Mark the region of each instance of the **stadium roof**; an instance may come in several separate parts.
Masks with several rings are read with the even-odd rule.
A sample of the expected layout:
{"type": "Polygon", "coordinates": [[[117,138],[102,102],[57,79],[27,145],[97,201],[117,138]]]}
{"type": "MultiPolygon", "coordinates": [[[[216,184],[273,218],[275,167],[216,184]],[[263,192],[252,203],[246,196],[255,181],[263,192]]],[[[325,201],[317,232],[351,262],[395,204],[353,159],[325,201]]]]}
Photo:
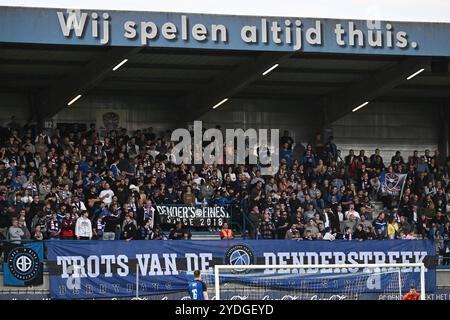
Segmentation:
{"type": "Polygon", "coordinates": [[[448,73],[450,42],[445,41],[450,30],[450,24],[374,22],[326,19],[322,20],[312,19],[231,16],[119,11],[99,12],[80,10],[21,8],[7,7],[0,10],[0,92],[16,92],[28,95],[31,107],[39,110],[41,119],[51,117],[80,95],[146,96],[150,99],[167,99],[168,104],[194,119],[207,112],[226,98],[239,98],[277,100],[307,100],[324,109],[325,122],[330,123],[368,101],[379,100],[420,101],[446,103],[450,97],[450,77],[448,73]],[[419,71],[424,71],[410,80],[406,79],[419,71]],[[277,66],[270,73],[262,74],[277,66]],[[301,50],[295,47],[301,42],[301,50]]]}
{"type": "MultiPolygon", "coordinates": [[[[225,51],[190,49],[123,48],[75,46],[2,44],[0,48],[0,91],[35,95],[47,92],[47,101],[54,101],[48,108],[48,117],[62,108],[75,94],[96,95],[146,96],[150,98],[167,98],[176,105],[192,104],[199,114],[209,109],[211,105],[225,97],[235,98],[324,101],[329,98],[329,103],[344,107],[343,96],[354,96],[354,105],[349,100],[347,107],[354,107],[358,101],[375,99],[413,101],[442,101],[450,98],[450,75],[446,73],[434,73],[431,69],[431,59],[388,56],[297,53],[290,56],[282,53],[270,53],[246,51],[225,51]],[[425,72],[407,82],[406,77],[424,66],[425,72]],[[279,67],[262,77],[262,72],[278,62],[279,67]],[[115,71],[111,69],[126,57],[128,61],[115,71]]],[[[449,61],[440,57],[439,63],[442,59],[448,68],[449,61]]]]}

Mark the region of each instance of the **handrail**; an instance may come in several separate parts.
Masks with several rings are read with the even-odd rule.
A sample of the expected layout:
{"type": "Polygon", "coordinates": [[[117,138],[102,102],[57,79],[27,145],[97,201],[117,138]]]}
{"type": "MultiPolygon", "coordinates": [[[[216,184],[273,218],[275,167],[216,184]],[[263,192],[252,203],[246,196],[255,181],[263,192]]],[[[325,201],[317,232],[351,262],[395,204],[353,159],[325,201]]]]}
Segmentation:
{"type": "Polygon", "coordinates": [[[242,225],[240,223],[236,222],[231,222],[229,223],[230,227],[236,226],[237,227],[236,230],[242,234],[243,236],[245,232],[244,231],[242,228],[242,225]]]}
{"type": "Polygon", "coordinates": [[[19,243],[26,242],[36,242],[43,241],[45,240],[28,239],[22,239],[18,240],[10,239],[2,239],[1,238],[0,243],[14,243],[21,242],[19,243]]]}

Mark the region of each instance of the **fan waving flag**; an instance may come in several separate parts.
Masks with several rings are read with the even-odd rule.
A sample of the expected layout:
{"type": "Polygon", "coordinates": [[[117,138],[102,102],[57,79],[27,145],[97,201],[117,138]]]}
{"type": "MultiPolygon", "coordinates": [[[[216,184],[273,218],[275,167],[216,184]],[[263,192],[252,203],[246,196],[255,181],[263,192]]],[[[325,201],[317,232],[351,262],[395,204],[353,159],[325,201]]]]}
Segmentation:
{"type": "Polygon", "coordinates": [[[384,172],[380,174],[381,190],[382,194],[386,195],[390,195],[397,196],[401,194],[401,191],[406,180],[407,174],[387,173],[384,172]]]}

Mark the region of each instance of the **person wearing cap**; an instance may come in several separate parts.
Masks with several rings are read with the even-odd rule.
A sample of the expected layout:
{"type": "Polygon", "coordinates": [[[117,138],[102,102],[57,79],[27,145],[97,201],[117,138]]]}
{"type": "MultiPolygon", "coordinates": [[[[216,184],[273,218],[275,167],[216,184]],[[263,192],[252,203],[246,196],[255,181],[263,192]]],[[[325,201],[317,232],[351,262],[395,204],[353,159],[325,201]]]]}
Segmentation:
{"type": "Polygon", "coordinates": [[[133,184],[132,183],[129,187],[129,189],[133,192],[138,192],[139,194],[139,189],[140,191],[139,187],[133,184]]]}
{"type": "Polygon", "coordinates": [[[420,300],[420,293],[415,290],[415,286],[413,285],[411,285],[409,291],[403,296],[402,300],[420,300]]]}

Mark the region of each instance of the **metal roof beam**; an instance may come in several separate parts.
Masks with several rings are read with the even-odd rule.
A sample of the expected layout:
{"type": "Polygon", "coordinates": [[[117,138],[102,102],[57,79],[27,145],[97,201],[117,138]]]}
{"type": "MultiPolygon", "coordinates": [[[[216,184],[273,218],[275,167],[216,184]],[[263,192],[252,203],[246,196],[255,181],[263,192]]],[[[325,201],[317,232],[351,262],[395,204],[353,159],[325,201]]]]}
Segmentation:
{"type": "Polygon", "coordinates": [[[202,115],[211,110],[212,106],[226,98],[230,98],[251,83],[260,77],[262,73],[275,64],[279,64],[291,57],[295,52],[284,53],[278,52],[265,52],[253,58],[250,58],[228,72],[221,74],[213,80],[210,84],[203,86],[198,90],[179,100],[177,104],[184,105],[188,114],[190,119],[185,120],[193,120],[197,119],[202,115]]]}
{"type": "Polygon", "coordinates": [[[64,78],[50,86],[40,93],[40,101],[41,105],[46,107],[42,111],[42,115],[43,119],[51,117],[67,106],[68,102],[79,94],[84,95],[92,88],[112,72],[112,68],[124,59],[128,58],[141,50],[141,48],[111,47],[106,52],[99,55],[89,63],[73,72],[67,74],[64,78]]]}
{"type": "Polygon", "coordinates": [[[22,65],[33,66],[81,66],[87,63],[84,61],[76,60],[72,61],[68,60],[55,60],[47,59],[49,60],[43,59],[27,59],[23,58],[19,59],[8,59],[0,58],[0,65],[4,65],[9,66],[13,65],[24,66],[22,65]]]}
{"type": "Polygon", "coordinates": [[[430,60],[426,58],[407,58],[399,62],[390,65],[386,68],[379,71],[363,80],[350,84],[347,88],[336,91],[328,96],[324,97],[323,101],[325,108],[326,125],[329,125],[352,111],[356,107],[367,101],[369,102],[387,93],[400,84],[406,82],[407,77],[420,69],[429,66],[430,60]]]}

